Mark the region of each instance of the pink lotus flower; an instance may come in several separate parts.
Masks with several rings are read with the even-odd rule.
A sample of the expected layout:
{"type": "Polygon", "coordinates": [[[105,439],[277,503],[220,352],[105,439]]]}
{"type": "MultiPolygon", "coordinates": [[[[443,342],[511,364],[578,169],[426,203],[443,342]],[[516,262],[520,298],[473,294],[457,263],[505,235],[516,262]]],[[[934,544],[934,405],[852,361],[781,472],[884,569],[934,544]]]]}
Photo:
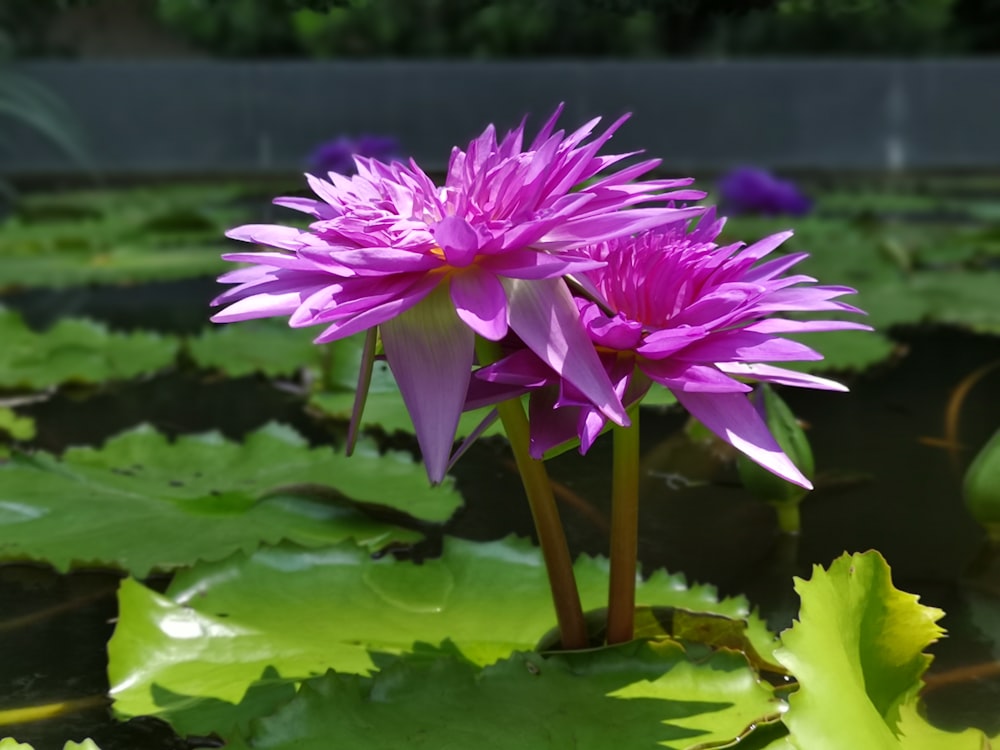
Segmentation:
{"type": "MultiPolygon", "coordinates": [[[[813,286],[814,278],[783,274],[807,255],[793,253],[758,264],[792,234],[775,234],[747,247],[741,243],[720,247],[715,242],[725,222],[710,211],[690,230],[680,225],[594,244],[580,254],[603,262],[578,277],[585,294],[576,298],[580,317],[618,395],[626,406],[638,402],[655,382],[667,387],[690,413],[724,440],[775,474],[810,489],[810,483],[782,451],[747,396],[751,389],[746,380],[831,390],[847,390],[836,382],[769,364],[774,362],[823,359],[817,351],[778,334],[849,329],[871,329],[862,323],[828,320],[795,320],[777,316],[791,312],[863,312],[835,298],[855,291],[843,286],[813,286]]],[[[554,447],[578,437],[584,453],[608,422],[604,414],[571,382],[562,377],[528,349],[521,349],[477,372],[469,394],[469,409],[529,391],[533,454],[537,457],[554,447]]]]}
{"type": "Polygon", "coordinates": [[[598,151],[624,121],[624,117],[586,144],[599,117],[568,135],[553,129],[561,108],[545,123],[527,150],[523,148],[524,122],[498,142],[492,125],[464,151],[453,150],[444,187],[436,187],[414,162],[388,165],[372,159],[356,158],[358,174],[350,178],[331,173],[328,181],[306,176],[318,199],[282,198],[274,202],[312,215],[308,230],[272,225],[246,225],[229,231],[228,237],[274,248],[263,252],[226,254],[224,259],[253,264],[226,274],[219,281],[238,284],[212,302],[230,305],[212,318],[216,323],[288,315],[291,327],[326,325],[315,342],[327,342],[378,326],[387,359],[412,418],[430,479],[443,479],[473,364],[475,335],[499,341],[511,328],[537,356],[587,398],[604,416],[622,425],[628,418],[583,328],[564,277],[598,267],[602,261],[569,252],[573,249],[673,223],[701,213],[702,208],[676,208],[671,202],[701,199],[701,191],[676,190],[692,180],[635,180],[659,165],[659,160],[647,160],[606,175],[604,170],[631,154],[598,156],[598,151]]]}

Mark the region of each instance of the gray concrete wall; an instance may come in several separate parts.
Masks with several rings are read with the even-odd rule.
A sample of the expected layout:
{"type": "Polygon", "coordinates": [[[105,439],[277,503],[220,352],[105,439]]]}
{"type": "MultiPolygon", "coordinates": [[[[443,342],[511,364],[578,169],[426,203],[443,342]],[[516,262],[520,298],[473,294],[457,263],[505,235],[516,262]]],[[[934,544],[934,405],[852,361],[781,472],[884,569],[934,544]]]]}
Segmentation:
{"type": "MultiPolygon", "coordinates": [[[[526,111],[537,125],[560,100],[567,103],[563,124],[571,128],[597,113],[611,120],[624,111],[635,113],[609,146],[616,151],[640,148],[663,158],[671,172],[724,169],[739,163],[754,163],[781,169],[878,170],[882,169],[1000,168],[1000,60],[639,62],[593,61],[519,62],[425,61],[310,62],[183,61],[83,62],[34,61],[18,68],[50,88],[75,111],[98,166],[109,175],[281,173],[302,170],[306,156],[317,143],[343,133],[375,132],[395,135],[428,171],[443,168],[452,144],[464,144],[490,121],[503,128],[515,125],[526,111]]],[[[78,171],[74,164],[47,143],[4,121],[0,126],[0,170],[9,175],[40,175],[78,171]]]]}

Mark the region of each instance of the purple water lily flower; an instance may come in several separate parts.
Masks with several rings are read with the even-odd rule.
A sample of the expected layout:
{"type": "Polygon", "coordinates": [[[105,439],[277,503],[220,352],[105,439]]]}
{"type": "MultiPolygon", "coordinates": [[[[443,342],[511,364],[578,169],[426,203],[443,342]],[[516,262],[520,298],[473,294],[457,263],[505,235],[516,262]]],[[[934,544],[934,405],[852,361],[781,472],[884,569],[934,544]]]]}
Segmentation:
{"type": "Polygon", "coordinates": [[[225,254],[227,260],[253,264],[226,274],[219,281],[237,284],[212,302],[229,306],[212,318],[219,323],[288,314],[292,327],[326,325],[315,342],[327,342],[378,326],[386,357],[411,416],[430,479],[442,480],[471,374],[476,334],[496,342],[512,330],[550,367],[580,391],[604,416],[622,425],[628,418],[584,329],[564,276],[594,269],[604,261],[570,252],[583,246],[666,225],[702,213],[702,207],[675,207],[671,201],[700,200],[701,191],[679,190],[692,180],[636,180],[660,163],[649,159],[608,174],[604,170],[631,154],[597,155],[625,118],[587,142],[600,117],[569,134],[553,130],[561,108],[545,123],[528,148],[523,148],[524,122],[498,142],[492,125],[465,150],[453,149],[444,186],[437,188],[413,160],[407,165],[357,157],[358,174],[350,179],[332,172],[327,180],[306,176],[318,199],[280,197],[275,203],[311,214],[313,221],[307,230],[271,225],[246,225],[229,231],[228,237],[274,248],[268,251],[225,254]]]}
{"type": "MultiPolygon", "coordinates": [[[[863,312],[835,298],[855,291],[847,287],[814,285],[815,278],[784,273],[807,256],[801,252],[758,263],[789,237],[790,232],[773,235],[747,247],[740,243],[720,247],[715,241],[725,223],[711,211],[693,228],[678,226],[599,243],[587,249],[585,254],[604,264],[581,274],[578,280],[587,294],[576,298],[580,317],[617,393],[626,406],[639,401],[655,381],[668,388],[688,411],[721,438],[775,474],[809,489],[810,483],[782,451],[748,397],[747,380],[831,390],[847,390],[837,382],[769,364],[774,362],[823,359],[819,352],[779,334],[850,329],[871,329],[861,323],[831,320],[794,320],[780,316],[788,312],[863,312]]],[[[469,391],[469,409],[529,391],[533,455],[537,456],[578,436],[584,453],[608,422],[605,417],[573,383],[567,382],[528,349],[521,349],[478,371],[469,391]]]]}
{"type": "Polygon", "coordinates": [[[385,162],[398,160],[401,154],[399,141],[389,136],[366,134],[356,139],[342,136],[322,144],[311,154],[309,161],[309,169],[311,173],[323,175],[333,172],[344,175],[352,175],[358,171],[353,157],[358,156],[376,159],[385,162]]]}
{"type": "Polygon", "coordinates": [[[722,177],[718,183],[721,205],[724,210],[736,214],[784,215],[801,216],[806,214],[811,210],[812,202],[792,181],[780,179],[766,170],[755,167],[745,166],[736,168],[722,177]]]}

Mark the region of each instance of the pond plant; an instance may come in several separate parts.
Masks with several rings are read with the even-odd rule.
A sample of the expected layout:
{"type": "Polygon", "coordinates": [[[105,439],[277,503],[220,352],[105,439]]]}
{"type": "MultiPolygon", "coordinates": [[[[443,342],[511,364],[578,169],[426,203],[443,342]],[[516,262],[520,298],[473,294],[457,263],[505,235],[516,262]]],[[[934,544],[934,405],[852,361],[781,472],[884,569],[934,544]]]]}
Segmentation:
{"type": "MultiPolygon", "coordinates": [[[[289,427],[269,424],[236,443],[216,433],[170,439],[149,427],[133,429],[96,448],[73,448],[59,457],[13,450],[0,469],[11,499],[0,506],[22,531],[0,547],[10,559],[44,559],[63,570],[80,563],[114,564],[134,575],[119,586],[117,627],[108,647],[114,708],[121,717],[157,715],[196,745],[267,749],[344,747],[706,748],[985,748],[991,741],[980,731],[944,732],[924,720],[918,695],[942,612],[893,587],[888,564],[876,551],[843,556],[794,584],[802,606],[793,626],[776,637],[743,597],[726,598],[661,570],[642,577],[637,568],[640,403],[676,401],[706,430],[741,455],[740,475],[750,491],[778,508],[783,532],[798,533],[796,506],[811,486],[812,459],[803,431],[772,386],[843,391],[835,381],[785,365],[820,360],[818,350],[785,336],[869,329],[843,317],[861,312],[839,298],[855,291],[795,271],[807,255],[784,251],[789,231],[746,244],[721,240],[724,222],[686,179],[650,178],[655,158],[612,170],[631,154],[599,154],[625,117],[592,138],[597,119],[568,134],[556,128],[558,109],[525,147],[525,122],[499,139],[492,125],[464,150],[455,148],[442,186],[416,165],[357,157],[355,175],[308,176],[315,198],[279,198],[278,204],[307,214],[307,226],[246,224],[228,235],[260,247],[223,256],[243,265],[224,274],[216,322],[238,324],[187,348],[194,358],[224,358],[224,335],[257,318],[281,318],[350,365],[356,386],[343,451],[311,446],[289,427]],[[460,503],[447,474],[473,442],[498,422],[507,436],[533,517],[540,549],[515,538],[479,543],[444,537],[439,555],[406,560],[409,547],[460,503]],[[571,558],[544,461],[563,450],[589,451],[609,431],[613,445],[610,558],[571,558]],[[412,421],[424,468],[362,436],[366,415],[391,374],[412,421]],[[127,518],[159,521],[153,541],[131,540],[127,518]],[[58,523],[72,514],[86,540],[67,541],[58,523]],[[165,591],[139,582],[153,571],[175,572],[165,591]],[[83,534],[113,514],[118,533],[83,534]]],[[[175,354],[176,342],[113,336],[117,348],[142,344],[149,369],[175,354]]],[[[300,356],[298,331],[271,328],[245,340],[300,356]]],[[[46,344],[12,314],[0,320],[30,350],[46,344]]],[[[29,439],[32,427],[0,411],[0,428],[29,439]]],[[[329,381],[332,363],[316,354],[329,381]]],[[[24,748],[8,738],[0,749],[24,748]]]]}

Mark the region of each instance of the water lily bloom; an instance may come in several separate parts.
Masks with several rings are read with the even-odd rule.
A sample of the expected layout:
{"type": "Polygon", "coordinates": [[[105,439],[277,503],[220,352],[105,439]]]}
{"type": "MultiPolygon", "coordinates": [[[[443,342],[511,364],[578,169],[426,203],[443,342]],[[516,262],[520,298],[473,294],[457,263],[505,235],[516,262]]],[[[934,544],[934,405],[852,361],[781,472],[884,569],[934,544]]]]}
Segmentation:
{"type": "MultiPolygon", "coordinates": [[[[780,448],[756,409],[748,399],[748,380],[831,390],[847,390],[837,382],[776,366],[774,362],[823,359],[819,352],[779,334],[869,328],[861,323],[836,320],[800,320],[783,317],[784,313],[863,312],[835,298],[855,291],[847,287],[814,285],[815,278],[784,273],[808,255],[799,252],[760,262],[790,236],[790,232],[772,235],[746,247],[743,243],[720,246],[715,242],[724,223],[712,210],[694,228],[681,225],[597,243],[582,253],[603,263],[578,276],[584,294],[576,298],[580,318],[619,396],[626,406],[638,402],[655,382],[667,387],[693,416],[731,445],[777,475],[809,489],[810,483],[780,448]]],[[[522,348],[478,371],[469,393],[469,409],[529,391],[533,455],[539,457],[554,447],[578,437],[584,453],[604,428],[608,419],[574,386],[528,349],[522,348]]]]}
{"type": "Polygon", "coordinates": [[[582,273],[603,264],[603,260],[572,253],[577,248],[673,223],[702,213],[701,207],[677,207],[673,202],[701,199],[703,192],[683,189],[691,180],[639,179],[660,163],[649,159],[607,174],[606,169],[632,154],[597,155],[626,117],[588,141],[599,117],[569,134],[554,130],[559,109],[524,149],[524,121],[498,142],[492,125],[464,150],[452,151],[444,185],[437,188],[415,162],[386,164],[373,159],[356,157],[358,174],[349,178],[331,172],[328,180],[306,175],[317,198],[279,198],[275,203],[308,213],[313,219],[307,229],[270,225],[245,225],[227,232],[228,237],[271,247],[267,251],[230,253],[224,259],[253,264],[223,275],[219,281],[237,284],[213,302],[229,306],[212,318],[216,323],[288,315],[292,327],[325,325],[315,342],[327,342],[378,326],[386,358],[409,411],[431,481],[443,479],[474,362],[475,335],[497,342],[512,329],[537,356],[587,398],[604,416],[622,425],[628,418],[583,327],[564,276],[582,273]]]}
{"type": "Polygon", "coordinates": [[[732,170],[720,179],[718,185],[721,206],[725,210],[735,214],[786,215],[801,216],[806,214],[811,210],[812,202],[793,181],[781,179],[766,170],[756,167],[744,166],[732,170]]]}

